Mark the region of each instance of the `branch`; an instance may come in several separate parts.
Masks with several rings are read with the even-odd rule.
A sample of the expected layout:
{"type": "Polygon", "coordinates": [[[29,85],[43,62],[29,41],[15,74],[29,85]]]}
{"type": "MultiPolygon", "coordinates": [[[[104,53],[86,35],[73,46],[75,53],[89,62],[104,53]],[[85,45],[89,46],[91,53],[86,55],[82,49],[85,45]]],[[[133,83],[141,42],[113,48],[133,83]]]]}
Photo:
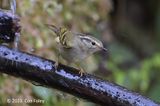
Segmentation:
{"type": "Polygon", "coordinates": [[[0,72],[8,74],[17,77],[19,77],[25,80],[38,83],[41,85],[52,88],[60,90],[73,95],[101,105],[104,106],[123,106],[127,105],[146,106],[158,106],[159,104],[154,102],[151,100],[147,98],[136,93],[130,91],[120,86],[101,79],[92,75],[86,73],[81,78],[80,76],[77,69],[62,65],[59,65],[58,69],[56,71],[54,66],[55,62],[50,60],[45,59],[34,55],[8,48],[8,47],[4,46],[0,46],[0,72]]]}

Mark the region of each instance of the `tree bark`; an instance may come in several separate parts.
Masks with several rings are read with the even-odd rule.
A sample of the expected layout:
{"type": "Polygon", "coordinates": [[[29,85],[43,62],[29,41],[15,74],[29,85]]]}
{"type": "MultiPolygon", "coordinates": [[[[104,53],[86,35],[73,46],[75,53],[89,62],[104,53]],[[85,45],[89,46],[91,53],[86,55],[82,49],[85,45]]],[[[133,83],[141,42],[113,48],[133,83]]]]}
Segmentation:
{"type": "Polygon", "coordinates": [[[127,90],[127,89],[113,83],[103,80],[102,79],[92,75],[85,73],[81,77],[78,70],[74,68],[70,67],[60,64],[56,70],[54,66],[55,62],[50,60],[45,59],[41,57],[37,56],[27,53],[8,48],[8,47],[4,46],[0,46],[0,72],[17,77],[19,77],[30,82],[35,82],[43,86],[44,86],[60,90],[62,91],[87,100],[101,105],[104,106],[129,106],[127,105],[136,106],[158,106],[159,104],[137,93],[127,90]]]}

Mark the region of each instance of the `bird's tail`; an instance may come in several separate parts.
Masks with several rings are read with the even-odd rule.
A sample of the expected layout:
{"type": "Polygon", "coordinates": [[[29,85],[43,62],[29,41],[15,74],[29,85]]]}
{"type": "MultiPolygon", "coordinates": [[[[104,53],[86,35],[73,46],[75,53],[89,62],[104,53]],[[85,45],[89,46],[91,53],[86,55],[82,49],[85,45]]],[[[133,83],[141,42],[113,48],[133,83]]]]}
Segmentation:
{"type": "Polygon", "coordinates": [[[60,28],[58,28],[54,25],[48,24],[44,24],[50,29],[58,36],[61,34],[59,34],[60,32],[60,28]]]}
{"type": "Polygon", "coordinates": [[[51,30],[55,32],[55,33],[59,38],[60,43],[63,45],[68,45],[66,44],[67,40],[66,42],[67,39],[67,35],[68,29],[64,27],[57,28],[55,25],[46,24],[51,30]]]}

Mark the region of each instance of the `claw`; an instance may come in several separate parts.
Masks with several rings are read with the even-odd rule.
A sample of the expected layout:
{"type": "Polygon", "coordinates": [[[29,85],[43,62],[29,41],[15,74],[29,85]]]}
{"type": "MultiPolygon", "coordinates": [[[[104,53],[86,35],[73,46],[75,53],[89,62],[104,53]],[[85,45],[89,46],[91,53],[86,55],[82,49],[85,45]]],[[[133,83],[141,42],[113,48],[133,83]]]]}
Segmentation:
{"type": "Polygon", "coordinates": [[[79,72],[80,76],[81,78],[85,72],[81,67],[79,72]]]}
{"type": "Polygon", "coordinates": [[[54,65],[55,69],[56,71],[58,68],[59,63],[57,62],[56,61],[54,65]]]}

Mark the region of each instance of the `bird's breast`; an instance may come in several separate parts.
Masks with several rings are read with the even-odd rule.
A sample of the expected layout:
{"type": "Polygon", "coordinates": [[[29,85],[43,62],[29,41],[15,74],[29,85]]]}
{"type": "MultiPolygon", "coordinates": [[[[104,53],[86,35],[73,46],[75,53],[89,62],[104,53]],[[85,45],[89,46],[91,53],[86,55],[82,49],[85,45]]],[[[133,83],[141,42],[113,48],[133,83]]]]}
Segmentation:
{"type": "Polygon", "coordinates": [[[61,49],[60,53],[64,59],[68,61],[68,62],[72,62],[72,63],[81,61],[85,59],[87,57],[88,57],[87,53],[85,53],[82,49],[78,48],[72,48],[66,49],[68,48],[64,48],[62,49],[61,49]]]}

